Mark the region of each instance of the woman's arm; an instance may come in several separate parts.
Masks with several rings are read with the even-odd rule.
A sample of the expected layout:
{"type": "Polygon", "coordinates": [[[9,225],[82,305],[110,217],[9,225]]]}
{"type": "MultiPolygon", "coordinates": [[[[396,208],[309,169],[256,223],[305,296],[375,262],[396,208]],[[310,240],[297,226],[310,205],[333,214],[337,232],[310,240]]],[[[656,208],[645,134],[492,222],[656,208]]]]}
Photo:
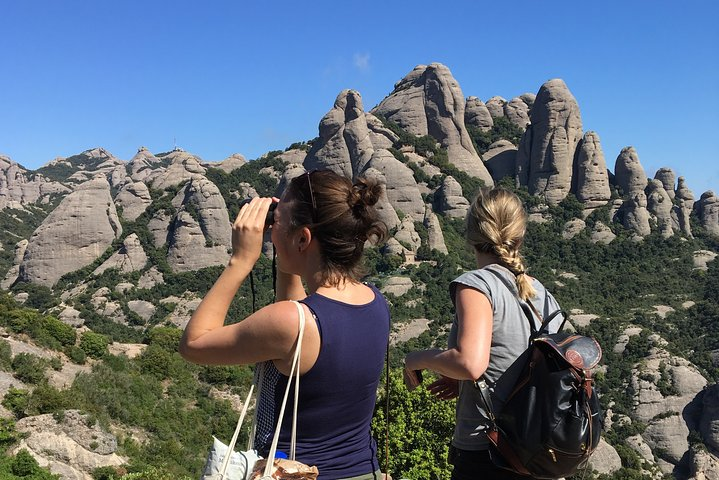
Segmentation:
{"type": "Polygon", "coordinates": [[[458,320],[457,347],[445,350],[434,349],[409,353],[405,360],[406,370],[410,371],[428,369],[450,378],[461,380],[476,380],[483,374],[488,366],[492,335],[493,316],[491,304],[486,296],[477,290],[467,286],[459,285],[456,291],[455,302],[458,320]]]}
{"type": "Polygon", "coordinates": [[[186,327],[180,343],[180,353],[186,359],[196,363],[219,364],[246,363],[270,359],[283,358],[282,351],[290,350],[296,336],[296,328],[288,328],[282,322],[297,317],[283,314],[290,313],[287,305],[278,305],[271,309],[267,307],[257,312],[238,324],[223,326],[230,305],[237,291],[248,275],[261,253],[265,216],[272,200],[268,198],[257,198],[241,209],[234,223],[232,236],[233,252],[228,265],[195,311],[186,327]]]}

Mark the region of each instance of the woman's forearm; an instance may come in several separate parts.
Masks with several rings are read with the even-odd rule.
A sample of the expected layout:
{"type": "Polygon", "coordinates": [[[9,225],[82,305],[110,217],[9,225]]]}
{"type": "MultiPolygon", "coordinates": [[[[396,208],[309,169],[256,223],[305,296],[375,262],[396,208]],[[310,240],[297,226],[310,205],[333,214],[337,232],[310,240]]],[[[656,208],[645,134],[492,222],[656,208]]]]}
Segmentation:
{"type": "Polygon", "coordinates": [[[208,332],[223,326],[232,300],[251,270],[252,265],[247,265],[243,262],[235,262],[231,261],[202,301],[193,314],[185,329],[180,346],[180,353],[189,348],[192,342],[208,332]]]}
{"type": "Polygon", "coordinates": [[[407,355],[405,362],[407,368],[414,370],[431,370],[447,377],[459,380],[475,380],[481,377],[486,369],[486,363],[477,361],[469,358],[457,349],[450,349],[444,350],[436,349],[413,352],[407,355]]]}

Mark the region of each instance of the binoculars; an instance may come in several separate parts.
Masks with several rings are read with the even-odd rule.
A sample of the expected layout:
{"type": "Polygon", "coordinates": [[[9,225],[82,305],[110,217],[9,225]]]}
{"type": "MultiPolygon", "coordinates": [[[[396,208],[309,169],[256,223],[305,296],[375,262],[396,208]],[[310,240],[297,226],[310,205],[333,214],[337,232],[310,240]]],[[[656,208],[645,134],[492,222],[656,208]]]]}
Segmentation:
{"type": "MultiPolygon", "coordinates": [[[[277,206],[277,202],[271,203],[265,219],[265,227],[271,226],[274,222],[274,211],[277,206]]],[[[252,199],[251,198],[247,198],[240,203],[239,206],[240,209],[246,204],[250,203],[252,199]]]]}

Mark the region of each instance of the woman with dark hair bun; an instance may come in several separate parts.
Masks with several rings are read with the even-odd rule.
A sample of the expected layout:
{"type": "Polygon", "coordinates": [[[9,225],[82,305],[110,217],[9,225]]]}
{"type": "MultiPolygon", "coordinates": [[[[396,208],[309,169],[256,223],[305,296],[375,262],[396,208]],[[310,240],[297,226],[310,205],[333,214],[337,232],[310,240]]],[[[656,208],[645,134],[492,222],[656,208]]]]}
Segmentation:
{"type": "MultiPolygon", "coordinates": [[[[300,175],[291,181],[280,199],[256,198],[242,207],[233,225],[233,251],[228,265],[192,316],[181,341],[180,352],[189,361],[204,364],[257,364],[263,371],[258,401],[255,446],[261,455],[267,455],[287,381],[298,333],[299,314],[291,300],[300,301],[308,319],[302,342],[296,456],[298,461],[318,467],[320,479],[380,479],[375,442],[370,435],[370,424],[389,335],[389,310],[385,299],[375,287],[361,282],[363,272],[361,261],[365,243],[382,241],[386,235],[386,227],[379,219],[374,207],[383,191],[380,184],[361,179],[355,182],[329,171],[315,171],[300,175]],[[223,326],[230,303],[260,256],[267,213],[273,203],[277,203],[271,233],[277,256],[277,301],[235,324],[223,326]]],[[[284,416],[278,449],[289,451],[291,415],[284,416]]]]}

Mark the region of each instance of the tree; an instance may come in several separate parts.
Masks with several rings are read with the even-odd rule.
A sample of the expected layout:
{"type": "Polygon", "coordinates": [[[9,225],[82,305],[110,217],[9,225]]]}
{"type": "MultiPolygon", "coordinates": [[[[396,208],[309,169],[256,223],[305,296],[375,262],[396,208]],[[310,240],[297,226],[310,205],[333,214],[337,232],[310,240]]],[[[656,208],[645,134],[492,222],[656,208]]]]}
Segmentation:
{"type": "MultiPolygon", "coordinates": [[[[403,384],[401,369],[393,369],[390,374],[389,440],[390,462],[390,472],[395,478],[428,479],[448,479],[452,470],[447,461],[448,446],[453,433],[455,420],[454,401],[436,401],[422,385],[410,393],[403,384]]],[[[374,437],[378,440],[378,453],[380,464],[384,470],[386,416],[385,412],[386,392],[382,391],[379,395],[372,427],[374,437]]]]}

